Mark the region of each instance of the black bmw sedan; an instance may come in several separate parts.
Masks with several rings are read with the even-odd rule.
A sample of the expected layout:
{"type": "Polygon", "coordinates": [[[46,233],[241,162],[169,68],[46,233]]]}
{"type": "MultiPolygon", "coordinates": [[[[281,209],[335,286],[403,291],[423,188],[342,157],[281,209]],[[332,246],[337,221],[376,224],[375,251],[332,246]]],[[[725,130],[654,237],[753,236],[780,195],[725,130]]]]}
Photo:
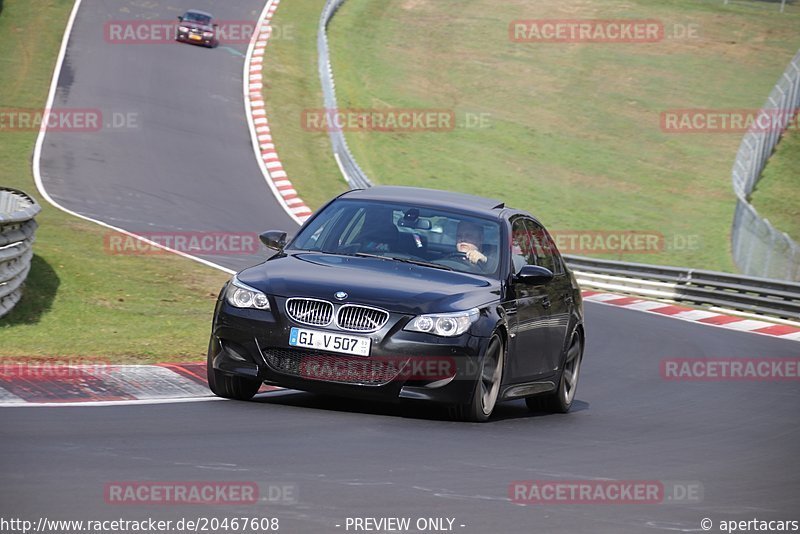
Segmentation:
{"type": "Polygon", "coordinates": [[[374,399],[418,399],[447,404],[459,420],[486,421],[499,401],[524,398],[531,410],[567,413],[573,403],[584,349],[583,305],[579,287],[543,226],[531,214],[506,207],[503,202],[464,194],[416,188],[383,186],[343,193],[318,210],[289,242],[285,232],[269,231],[261,235],[262,242],[277,253],[264,262],[239,272],[223,287],[216,305],[208,355],[208,379],[211,390],[219,396],[243,400],[251,399],[263,383],[314,392],[374,399]]]}

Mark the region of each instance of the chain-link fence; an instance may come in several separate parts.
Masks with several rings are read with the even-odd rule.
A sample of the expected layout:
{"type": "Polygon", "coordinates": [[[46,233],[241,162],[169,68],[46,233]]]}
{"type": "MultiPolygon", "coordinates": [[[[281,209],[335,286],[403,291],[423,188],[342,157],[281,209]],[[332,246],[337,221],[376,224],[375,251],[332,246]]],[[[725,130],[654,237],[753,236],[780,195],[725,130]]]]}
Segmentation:
{"type": "Polygon", "coordinates": [[[800,246],[787,235],[773,227],[767,219],[761,217],[749,201],[765,166],[787,125],[791,123],[800,106],[800,52],[799,50],[770,94],[766,103],[757,116],[751,129],[744,137],[737,154],[732,173],[734,193],[738,196],[732,228],[732,252],[734,261],[741,272],[748,275],[771,278],[800,281],[800,246]]]}

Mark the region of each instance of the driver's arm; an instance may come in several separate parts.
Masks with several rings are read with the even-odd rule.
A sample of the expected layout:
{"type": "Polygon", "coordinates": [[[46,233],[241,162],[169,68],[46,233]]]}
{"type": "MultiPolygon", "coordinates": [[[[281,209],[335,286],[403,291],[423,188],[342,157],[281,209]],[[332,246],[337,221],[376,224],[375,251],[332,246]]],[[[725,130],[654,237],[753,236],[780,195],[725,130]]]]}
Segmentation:
{"type": "Polygon", "coordinates": [[[465,253],[466,258],[472,263],[476,265],[479,261],[484,263],[487,262],[487,257],[481,252],[477,249],[472,249],[465,253]]]}

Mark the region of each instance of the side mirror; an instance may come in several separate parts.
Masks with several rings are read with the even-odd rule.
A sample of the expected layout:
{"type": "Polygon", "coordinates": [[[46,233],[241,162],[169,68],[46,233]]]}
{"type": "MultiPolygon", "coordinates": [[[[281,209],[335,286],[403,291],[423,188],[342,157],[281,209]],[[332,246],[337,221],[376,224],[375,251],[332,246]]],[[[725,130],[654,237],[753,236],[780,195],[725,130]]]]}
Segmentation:
{"type": "Polygon", "coordinates": [[[287,233],[282,231],[277,231],[273,230],[262,233],[259,236],[260,241],[268,248],[281,252],[286,244],[287,233]]]}
{"type": "Polygon", "coordinates": [[[216,23],[214,23],[213,25],[212,23],[212,27],[216,29],[220,26],[216,23]]]}
{"type": "Polygon", "coordinates": [[[544,267],[532,265],[524,265],[514,277],[514,281],[528,285],[535,286],[539,286],[548,284],[553,279],[554,275],[550,270],[544,267]]]}
{"type": "Polygon", "coordinates": [[[177,16],[177,20],[181,22],[183,21],[183,16],[177,16]]]}

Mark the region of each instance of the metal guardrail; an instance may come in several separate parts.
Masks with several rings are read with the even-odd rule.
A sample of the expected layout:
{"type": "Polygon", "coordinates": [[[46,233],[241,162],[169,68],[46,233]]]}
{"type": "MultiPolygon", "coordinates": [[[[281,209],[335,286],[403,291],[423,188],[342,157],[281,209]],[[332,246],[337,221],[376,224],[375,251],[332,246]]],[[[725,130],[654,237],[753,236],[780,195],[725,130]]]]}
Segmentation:
{"type": "MultiPolygon", "coordinates": [[[[318,58],[319,72],[322,88],[325,110],[329,113],[335,113],[338,108],[335,92],[335,84],[330,63],[327,33],[327,27],[332,17],[345,0],[328,0],[323,9],[318,30],[318,58]]],[[[372,185],[369,179],[356,162],[349,149],[343,132],[339,130],[329,129],[329,135],[331,142],[334,156],[345,179],[351,188],[366,188],[372,185]]]]}
{"type": "Polygon", "coordinates": [[[30,269],[31,260],[33,256],[32,245],[35,239],[35,231],[37,227],[34,217],[39,213],[41,208],[35,199],[20,191],[8,188],[0,188],[0,317],[4,316],[15,306],[22,296],[22,287],[30,269]]]}
{"type": "MultiPolygon", "coordinates": [[[[564,256],[582,287],[625,293],[648,297],[688,302],[699,305],[722,307],[747,313],[764,315],[792,320],[800,320],[800,283],[785,282],[755,277],[700,270],[595,259],[577,256],[564,256]]],[[[326,30],[331,18],[345,0],[328,0],[323,10],[318,33],[319,68],[326,109],[338,110],[329,58],[326,30]]],[[[343,132],[330,132],[335,157],[345,178],[352,188],[370,187],[371,183],[355,161],[346,144],[343,132]]]]}
{"type": "MultiPolygon", "coordinates": [[[[784,130],[772,126],[763,131],[752,130],[744,136],[737,154],[732,173],[733,187],[737,200],[731,234],[733,259],[740,271],[748,275],[796,281],[800,281],[800,245],[783,232],[778,230],[766,219],[761,217],[750,202],[750,197],[760,179],[765,166],[784,130]]],[[[763,117],[767,124],[774,125],[776,118],[787,117],[796,112],[800,106],[800,52],[799,50],[771,92],[767,101],[757,117],[763,117]]]]}
{"type": "Polygon", "coordinates": [[[716,306],[747,313],[764,315],[791,320],[800,320],[800,283],[788,282],[702,270],[639,264],[574,256],[564,256],[582,287],[608,291],[629,293],[642,296],[687,302],[695,304],[716,306]]]}
{"type": "MultiPolygon", "coordinates": [[[[780,13],[784,13],[787,2],[787,0],[774,0],[775,3],[780,2],[780,5],[779,9],[780,13]]],[[[730,0],[724,0],[724,5],[728,5],[732,1],[730,0]]],[[[792,3],[796,0],[788,0],[788,3],[792,3]]]]}

